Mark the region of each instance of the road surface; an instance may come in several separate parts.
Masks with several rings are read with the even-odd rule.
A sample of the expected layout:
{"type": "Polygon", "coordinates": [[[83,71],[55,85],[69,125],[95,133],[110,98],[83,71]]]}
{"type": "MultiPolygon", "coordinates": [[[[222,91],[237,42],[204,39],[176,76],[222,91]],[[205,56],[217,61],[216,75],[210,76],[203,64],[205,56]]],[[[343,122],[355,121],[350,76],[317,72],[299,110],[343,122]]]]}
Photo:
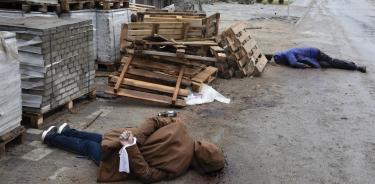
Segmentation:
{"type": "MultiPolygon", "coordinates": [[[[344,183],[374,183],[375,179],[375,83],[373,54],[375,49],[375,0],[298,0],[291,8],[291,14],[297,23],[283,19],[272,19],[273,16],[286,16],[286,7],[275,5],[231,5],[222,3],[204,6],[210,12],[218,11],[222,13],[224,24],[228,25],[239,20],[252,21],[265,27],[260,30],[255,30],[254,35],[267,53],[293,46],[316,46],[333,56],[351,60],[368,66],[369,74],[338,70],[299,70],[270,64],[261,78],[223,80],[219,79],[212,85],[219,91],[233,101],[229,105],[218,103],[190,107],[180,110],[186,120],[188,127],[195,139],[207,139],[219,145],[225,153],[226,166],[223,172],[216,177],[200,176],[193,170],[174,180],[161,183],[252,183],[257,184],[344,183]],[[265,17],[270,19],[257,19],[265,17]]],[[[96,166],[90,161],[60,150],[47,148],[37,141],[37,131],[29,131],[26,144],[10,149],[6,157],[0,160],[0,183],[95,183],[96,166]]],[[[76,128],[81,127],[102,111],[102,115],[86,130],[103,133],[115,127],[134,126],[158,112],[168,110],[157,105],[126,99],[106,100],[98,100],[78,107],[79,112],[75,114],[61,113],[48,119],[51,126],[65,122],[76,128]]],[[[98,85],[102,84],[102,80],[98,80],[98,85]]]]}

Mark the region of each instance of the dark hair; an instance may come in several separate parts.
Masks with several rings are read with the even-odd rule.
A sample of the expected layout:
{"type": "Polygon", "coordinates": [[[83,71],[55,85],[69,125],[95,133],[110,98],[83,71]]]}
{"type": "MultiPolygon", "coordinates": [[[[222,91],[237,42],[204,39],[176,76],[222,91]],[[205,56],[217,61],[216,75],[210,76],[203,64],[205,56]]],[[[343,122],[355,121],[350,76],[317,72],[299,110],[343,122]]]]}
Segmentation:
{"type": "Polygon", "coordinates": [[[137,15],[133,14],[131,14],[131,22],[137,22],[137,15]]]}

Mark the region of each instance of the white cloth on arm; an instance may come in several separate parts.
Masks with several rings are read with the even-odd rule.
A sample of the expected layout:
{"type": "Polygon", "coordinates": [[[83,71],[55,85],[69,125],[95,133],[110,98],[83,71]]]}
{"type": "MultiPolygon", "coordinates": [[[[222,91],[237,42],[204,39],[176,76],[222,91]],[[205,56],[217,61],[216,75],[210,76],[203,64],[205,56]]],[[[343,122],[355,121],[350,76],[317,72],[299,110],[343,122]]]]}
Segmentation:
{"type": "Polygon", "coordinates": [[[129,162],[128,154],[126,150],[126,148],[132,146],[136,144],[136,139],[134,136],[134,140],[133,143],[128,145],[124,145],[120,150],[119,152],[120,156],[119,168],[119,172],[123,172],[130,173],[129,162]]]}

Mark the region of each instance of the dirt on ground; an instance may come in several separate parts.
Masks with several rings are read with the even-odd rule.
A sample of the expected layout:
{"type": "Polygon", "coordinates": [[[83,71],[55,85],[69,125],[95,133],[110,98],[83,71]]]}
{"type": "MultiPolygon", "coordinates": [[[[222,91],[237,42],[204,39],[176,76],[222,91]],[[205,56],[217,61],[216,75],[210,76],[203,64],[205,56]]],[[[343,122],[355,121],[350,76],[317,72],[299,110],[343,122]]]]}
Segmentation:
{"type": "MultiPolygon", "coordinates": [[[[374,73],[364,74],[357,72],[337,70],[301,70],[288,68],[270,63],[261,77],[228,80],[220,79],[215,80],[212,86],[225,96],[231,99],[231,104],[214,103],[177,109],[184,118],[193,138],[209,140],[221,147],[225,154],[226,162],[225,168],[218,176],[201,176],[193,170],[174,180],[160,183],[333,183],[373,183],[375,174],[375,139],[373,122],[375,105],[374,73]]],[[[260,28],[252,30],[260,48],[266,53],[270,53],[297,46],[313,46],[321,48],[332,56],[353,60],[361,64],[366,64],[370,71],[374,66],[370,52],[363,52],[374,48],[374,21],[368,17],[375,16],[374,12],[375,2],[363,0],[358,1],[348,0],[343,4],[341,0],[324,0],[306,1],[298,0],[290,9],[290,15],[288,19],[286,6],[272,5],[245,5],[221,3],[203,6],[209,13],[219,11],[222,15],[222,29],[238,21],[247,21],[260,28]]],[[[61,150],[46,147],[40,143],[37,130],[28,130],[26,144],[10,148],[6,157],[0,160],[0,183],[96,183],[96,166],[89,160],[61,150]]],[[[77,113],[59,112],[47,119],[45,127],[69,122],[73,128],[82,128],[100,113],[100,117],[86,130],[100,133],[104,133],[116,127],[136,126],[146,118],[151,117],[162,111],[171,110],[171,108],[136,100],[120,98],[112,99],[99,98],[94,101],[83,101],[76,106],[77,113]]],[[[104,89],[106,78],[97,78],[98,91],[104,89]]]]}

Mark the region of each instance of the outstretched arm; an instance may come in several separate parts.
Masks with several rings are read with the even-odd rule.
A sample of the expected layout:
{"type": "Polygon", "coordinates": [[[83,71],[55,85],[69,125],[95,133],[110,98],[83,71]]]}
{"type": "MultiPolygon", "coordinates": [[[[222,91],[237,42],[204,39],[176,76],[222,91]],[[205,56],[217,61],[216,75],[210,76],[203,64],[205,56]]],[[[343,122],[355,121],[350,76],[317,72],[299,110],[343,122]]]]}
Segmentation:
{"type": "Polygon", "coordinates": [[[320,67],[319,63],[318,63],[312,59],[311,58],[299,55],[297,56],[298,62],[299,62],[307,65],[314,68],[320,68],[320,67]]]}
{"type": "Polygon", "coordinates": [[[145,183],[151,183],[156,182],[167,179],[170,179],[170,175],[166,172],[156,168],[150,167],[148,163],[145,160],[142,154],[141,154],[137,145],[134,145],[127,148],[126,147],[129,159],[129,163],[130,169],[132,174],[145,183]]]}
{"type": "Polygon", "coordinates": [[[307,68],[307,65],[303,64],[304,63],[299,63],[297,59],[293,53],[288,53],[287,56],[288,62],[291,67],[298,68],[307,68]]]}

